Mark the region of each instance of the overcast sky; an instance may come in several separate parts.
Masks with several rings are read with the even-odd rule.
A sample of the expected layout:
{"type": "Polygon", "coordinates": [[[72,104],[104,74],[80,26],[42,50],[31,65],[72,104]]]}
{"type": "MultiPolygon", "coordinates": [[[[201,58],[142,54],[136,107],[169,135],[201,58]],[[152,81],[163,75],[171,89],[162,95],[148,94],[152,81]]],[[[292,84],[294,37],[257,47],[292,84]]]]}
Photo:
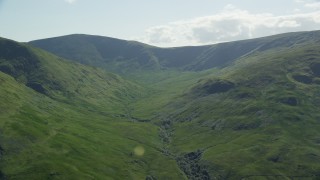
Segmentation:
{"type": "Polygon", "coordinates": [[[77,33],[99,35],[112,37],[129,40],[137,40],[146,43],[163,47],[210,44],[221,42],[239,40],[264,36],[287,32],[311,30],[320,30],[320,0],[271,0],[265,1],[253,0],[135,0],[0,0],[0,36],[18,41],[25,41],[77,33]]]}

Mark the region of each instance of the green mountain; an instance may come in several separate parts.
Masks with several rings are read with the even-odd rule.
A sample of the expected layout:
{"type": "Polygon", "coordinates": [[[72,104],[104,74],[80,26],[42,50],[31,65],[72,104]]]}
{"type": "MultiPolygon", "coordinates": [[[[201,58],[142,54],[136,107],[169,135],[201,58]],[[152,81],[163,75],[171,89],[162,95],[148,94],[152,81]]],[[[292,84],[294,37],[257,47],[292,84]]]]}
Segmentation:
{"type": "Polygon", "coordinates": [[[320,110],[320,31],[283,34],[256,39],[195,47],[159,48],[140,43],[104,37],[84,35],[72,35],[35,41],[25,44],[4,39],[0,39],[0,94],[1,98],[0,107],[0,179],[183,179],[316,179],[320,177],[320,110]],[[30,46],[30,44],[45,49],[41,50],[30,46]],[[106,72],[105,69],[122,75],[106,72]]]}
{"type": "Polygon", "coordinates": [[[33,41],[29,42],[32,45],[43,49],[65,58],[85,64],[101,67],[116,72],[125,72],[134,70],[179,69],[185,70],[198,71],[219,67],[224,67],[229,65],[241,57],[257,52],[261,52],[279,48],[285,48],[300,44],[319,41],[319,31],[310,32],[290,33],[256,39],[233,42],[204,46],[192,47],[160,48],[143,44],[137,42],[120,40],[106,37],[85,35],[78,34],[33,41]]]}

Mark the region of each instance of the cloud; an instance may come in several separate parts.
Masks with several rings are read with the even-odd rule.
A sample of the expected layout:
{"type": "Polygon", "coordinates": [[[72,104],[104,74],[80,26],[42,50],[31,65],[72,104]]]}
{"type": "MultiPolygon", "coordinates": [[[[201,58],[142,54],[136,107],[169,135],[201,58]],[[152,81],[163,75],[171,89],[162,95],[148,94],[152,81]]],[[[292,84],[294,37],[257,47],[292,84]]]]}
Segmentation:
{"type": "Polygon", "coordinates": [[[317,11],[309,13],[304,13],[296,12],[295,14],[279,16],[274,15],[270,13],[260,13],[256,14],[237,8],[232,5],[227,5],[224,9],[217,14],[210,16],[200,17],[192,19],[174,22],[169,23],[165,25],[156,26],[148,28],[144,37],[139,38],[138,40],[151,44],[161,46],[171,46],[194,45],[212,44],[222,42],[253,38],[287,32],[297,31],[312,30],[320,29],[320,11],[317,11]]]}
{"type": "Polygon", "coordinates": [[[310,9],[320,9],[320,0],[295,0],[296,4],[297,3],[305,5],[303,6],[310,9]]]}
{"type": "Polygon", "coordinates": [[[320,9],[320,0],[319,1],[310,3],[306,3],[305,6],[305,7],[315,9],[320,9]]]}
{"type": "Polygon", "coordinates": [[[76,2],[78,0],[65,0],[67,3],[72,4],[76,2]]]}

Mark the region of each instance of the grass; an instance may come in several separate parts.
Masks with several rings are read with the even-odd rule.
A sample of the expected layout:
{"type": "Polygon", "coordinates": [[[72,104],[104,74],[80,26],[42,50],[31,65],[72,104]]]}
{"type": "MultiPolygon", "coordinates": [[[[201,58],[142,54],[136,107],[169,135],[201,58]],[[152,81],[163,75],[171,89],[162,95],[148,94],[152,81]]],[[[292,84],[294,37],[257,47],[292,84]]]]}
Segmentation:
{"type": "MultiPolygon", "coordinates": [[[[269,179],[318,178],[320,174],[320,153],[319,149],[320,139],[320,115],[318,108],[320,104],[318,74],[315,68],[319,62],[319,45],[312,41],[307,45],[279,46],[263,51],[257,51],[249,55],[239,57],[236,61],[221,69],[214,68],[204,71],[185,71],[174,69],[151,71],[141,69],[128,73],[121,77],[98,68],[87,66],[66,61],[50,53],[21,44],[11,42],[10,48],[15,47],[22,53],[2,54],[0,58],[0,66],[5,73],[0,72],[0,175],[9,179],[147,179],[195,179],[200,176],[215,179],[269,179]],[[222,81],[234,85],[215,92],[207,89],[220,87],[222,81]],[[298,80],[295,75],[307,76],[311,81],[298,80]],[[21,64],[29,65],[30,61],[35,66],[27,66],[21,71],[21,64]]],[[[1,46],[6,47],[7,40],[1,39],[1,46]]]]}
{"type": "Polygon", "coordinates": [[[103,116],[89,111],[77,110],[72,109],[70,105],[58,102],[35,92],[25,87],[6,75],[1,74],[2,83],[1,89],[9,87],[11,91],[1,95],[8,97],[8,102],[16,102],[5,106],[15,112],[10,115],[6,112],[1,114],[1,147],[5,150],[1,168],[8,178],[13,179],[35,179],[56,178],[71,179],[75,178],[86,179],[99,178],[121,179],[130,177],[133,179],[143,179],[149,174],[159,177],[168,177],[177,178],[181,176],[175,162],[165,157],[159,150],[160,141],[157,137],[157,127],[151,124],[130,122],[124,119],[103,116]],[[145,150],[144,156],[138,157],[132,154],[133,151],[136,146],[142,146],[145,150]],[[18,102],[15,98],[21,99],[20,108],[16,104],[18,102]],[[19,92],[18,98],[14,95],[19,92]],[[161,169],[161,171],[154,171],[161,169]]]}

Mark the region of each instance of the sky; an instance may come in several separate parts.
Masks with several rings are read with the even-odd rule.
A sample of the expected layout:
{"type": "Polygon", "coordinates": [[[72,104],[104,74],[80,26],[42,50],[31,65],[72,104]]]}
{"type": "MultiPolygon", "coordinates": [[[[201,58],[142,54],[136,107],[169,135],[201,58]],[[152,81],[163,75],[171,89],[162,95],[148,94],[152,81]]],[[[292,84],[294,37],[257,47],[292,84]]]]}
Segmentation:
{"type": "Polygon", "coordinates": [[[0,37],[11,39],[22,42],[71,34],[88,34],[105,36],[128,40],[134,40],[157,46],[165,47],[213,44],[223,42],[254,38],[288,32],[320,30],[320,0],[271,0],[265,1],[253,0],[135,0],[0,0],[0,37]]]}

